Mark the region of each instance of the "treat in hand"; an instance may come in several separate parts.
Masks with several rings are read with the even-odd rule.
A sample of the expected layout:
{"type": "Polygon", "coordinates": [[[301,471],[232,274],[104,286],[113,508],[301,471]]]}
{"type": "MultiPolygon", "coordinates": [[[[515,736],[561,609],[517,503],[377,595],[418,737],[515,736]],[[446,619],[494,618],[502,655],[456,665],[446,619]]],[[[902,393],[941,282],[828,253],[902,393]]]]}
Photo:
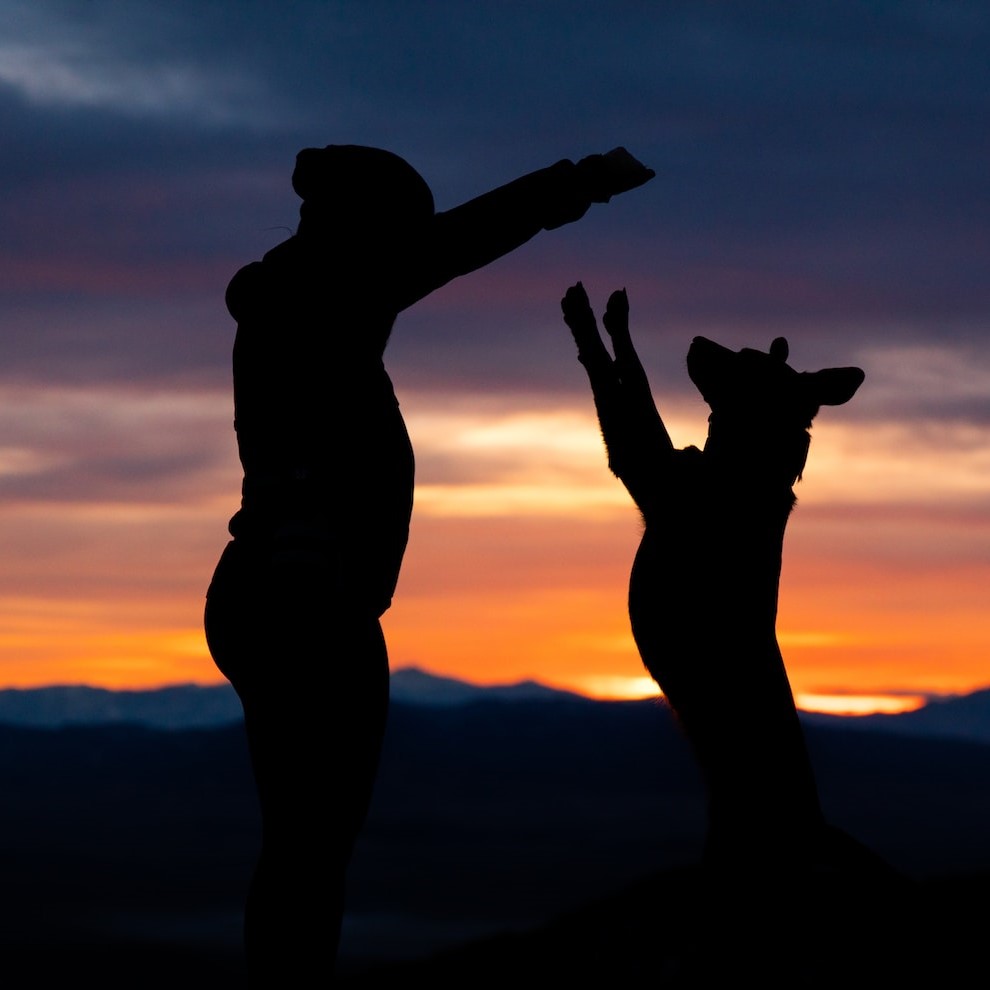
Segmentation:
{"type": "Polygon", "coordinates": [[[578,168],[581,172],[591,200],[595,202],[608,202],[611,196],[636,188],[644,184],[655,176],[655,171],[643,165],[623,147],[618,147],[605,154],[587,156],[578,162],[578,168]]]}

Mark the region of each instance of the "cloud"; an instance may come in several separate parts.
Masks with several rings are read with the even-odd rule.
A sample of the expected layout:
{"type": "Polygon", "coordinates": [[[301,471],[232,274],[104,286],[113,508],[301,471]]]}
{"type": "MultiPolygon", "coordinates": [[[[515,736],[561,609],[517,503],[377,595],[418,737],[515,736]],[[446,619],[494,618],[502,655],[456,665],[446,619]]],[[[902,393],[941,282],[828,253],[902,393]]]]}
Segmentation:
{"type": "MultiPolygon", "coordinates": [[[[444,594],[478,578],[476,560],[451,561],[473,538],[486,558],[511,556],[519,568],[501,576],[507,598],[521,582],[567,582],[582,540],[592,540],[587,571],[616,590],[616,628],[624,630],[623,587],[637,534],[636,510],[608,471],[586,380],[558,311],[564,288],[581,278],[600,307],[611,288],[629,288],[635,340],[678,444],[704,442],[706,410],[685,375],[685,350],[697,332],[738,348],[788,336],[795,367],[861,364],[868,379],[852,404],[820,415],[789,547],[814,575],[838,545],[849,560],[875,555],[861,586],[869,591],[891,574],[891,599],[914,572],[983,558],[986,521],[990,197],[987,193],[990,15],[976,4],[888,0],[873,4],[564,2],[464,4],[461,0],[302,0],[286,4],[191,0],[91,3],[78,0],[0,0],[5,29],[0,49],[0,228],[0,508],[8,598],[29,592],[49,610],[45,595],[89,588],[111,618],[123,596],[157,610],[156,587],[186,588],[182,611],[198,616],[203,585],[238,499],[240,475],[231,424],[230,355],[234,327],[222,299],[232,273],[292,233],[300,206],[288,182],[300,147],[350,141],[394,148],[421,171],[445,209],[529,170],[622,144],[658,171],[655,181],[441,290],[400,317],[386,356],[416,447],[421,485],[413,551],[402,586],[435,594],[396,608],[417,628],[411,651],[450,616],[444,594]],[[417,563],[442,559],[447,574],[417,563]]],[[[465,643],[477,639],[475,613],[465,618],[465,643]]],[[[793,629],[822,628],[813,614],[793,629]]]]}
{"type": "Polygon", "coordinates": [[[827,410],[820,415],[822,422],[813,429],[813,440],[803,480],[796,489],[802,506],[839,505],[862,508],[883,506],[893,514],[900,508],[925,507],[932,516],[970,512],[986,513],[990,507],[990,441],[985,427],[963,421],[920,424],[896,420],[868,423],[828,422],[827,410]]]}
{"type": "MultiPolygon", "coordinates": [[[[0,181],[4,182],[0,368],[7,374],[40,373],[42,346],[54,356],[50,373],[65,378],[81,360],[89,376],[172,376],[179,365],[219,379],[227,373],[229,323],[221,297],[230,275],[292,231],[299,206],[288,182],[297,149],[343,139],[395,147],[424,173],[444,208],[536,167],[623,143],[659,171],[656,181],[450,287],[402,317],[388,357],[398,380],[418,385],[566,387],[556,324],[559,293],[576,278],[630,286],[644,352],[659,364],[698,332],[733,342],[785,333],[827,342],[879,329],[902,342],[936,335],[963,342],[985,326],[990,294],[981,259],[987,257],[986,134],[990,73],[979,44],[990,22],[965,6],[892,3],[787,10],[764,4],[493,4],[364,2],[264,4],[5,2],[9,60],[0,59],[0,181]]],[[[672,358],[667,379],[675,387],[681,368],[672,358]]]]}
{"type": "Polygon", "coordinates": [[[227,494],[232,514],[239,489],[240,473],[233,439],[230,399],[223,393],[185,391],[180,393],[69,388],[0,387],[0,507],[48,504],[55,515],[70,506],[107,505],[120,514],[124,507],[203,506],[227,494]]]}
{"type": "Polygon", "coordinates": [[[944,442],[949,449],[957,445],[970,447],[984,443],[986,427],[990,426],[990,341],[984,333],[982,339],[957,341],[951,346],[938,342],[921,340],[900,345],[867,345],[860,350],[858,358],[869,370],[869,386],[862,396],[868,403],[873,414],[882,411],[888,416],[910,421],[912,432],[937,444],[944,442]]]}
{"type": "MultiPolygon", "coordinates": [[[[265,90],[245,66],[233,67],[226,58],[209,58],[202,44],[188,44],[197,28],[210,21],[208,5],[200,7],[196,20],[180,18],[175,7],[145,2],[122,4],[33,3],[28,0],[4,0],[8,28],[0,48],[0,82],[39,108],[99,109],[142,118],[182,118],[192,123],[257,125],[265,116],[265,90]]],[[[274,124],[278,116],[271,112],[268,123],[274,124]]]]}
{"type": "Polygon", "coordinates": [[[0,44],[0,81],[20,92],[32,103],[73,108],[103,108],[140,116],[192,115],[207,122],[228,122],[239,117],[247,117],[247,107],[258,94],[248,92],[248,79],[210,78],[193,65],[172,64],[132,66],[103,60],[98,52],[78,44],[62,47],[0,44]]]}
{"type": "MultiPolygon", "coordinates": [[[[559,396],[553,409],[516,395],[483,401],[468,395],[442,401],[419,394],[406,404],[406,419],[418,454],[417,506],[421,513],[442,516],[560,515],[576,518],[636,516],[629,496],[607,468],[606,455],[589,391],[585,402],[563,404],[559,396]]],[[[842,512],[851,517],[868,517],[873,510],[885,513],[900,527],[914,528],[965,517],[972,526],[990,514],[990,438],[984,425],[959,419],[919,422],[895,418],[872,421],[846,418],[839,409],[824,408],[816,422],[805,477],[796,487],[802,513],[842,512]]],[[[665,421],[676,446],[705,443],[707,406],[680,398],[664,406],[665,421]]]]}

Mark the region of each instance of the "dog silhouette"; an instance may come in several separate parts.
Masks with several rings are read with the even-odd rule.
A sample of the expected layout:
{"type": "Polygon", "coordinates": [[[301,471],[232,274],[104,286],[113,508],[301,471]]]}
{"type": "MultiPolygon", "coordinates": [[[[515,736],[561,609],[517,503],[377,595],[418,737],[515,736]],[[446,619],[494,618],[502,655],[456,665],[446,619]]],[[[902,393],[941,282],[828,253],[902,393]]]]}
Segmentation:
{"type": "Polygon", "coordinates": [[[615,356],[607,349],[581,282],[567,289],[561,306],[590,382],[611,470],[626,486],[641,514],[644,529],[630,575],[628,604],[633,635],[644,664],[661,689],[693,748],[707,787],[710,813],[705,851],[709,861],[768,865],[820,861],[844,837],[824,822],[815,779],[776,634],[777,605],[785,529],[796,500],[793,487],[802,474],[809,451],[810,428],[821,407],[848,403],[865,379],[863,370],[851,366],[799,373],[788,364],[788,342],[779,336],[766,352],[745,348],[736,352],[701,336],[693,338],[687,356],[687,372],[711,410],[705,447],[674,448],[630,336],[627,295],[623,289],[610,295],[603,320],[615,356]]]}

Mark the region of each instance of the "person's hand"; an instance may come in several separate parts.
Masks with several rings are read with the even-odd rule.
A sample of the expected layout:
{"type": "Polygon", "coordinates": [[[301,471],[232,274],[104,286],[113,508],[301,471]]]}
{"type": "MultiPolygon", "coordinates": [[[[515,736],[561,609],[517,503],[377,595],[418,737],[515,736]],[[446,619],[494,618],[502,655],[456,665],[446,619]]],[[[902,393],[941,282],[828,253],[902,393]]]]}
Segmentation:
{"type": "Polygon", "coordinates": [[[577,165],[583,183],[592,202],[608,202],[611,196],[639,187],[655,177],[655,171],[643,165],[623,147],[618,147],[605,154],[588,156],[580,160],[577,165]]]}

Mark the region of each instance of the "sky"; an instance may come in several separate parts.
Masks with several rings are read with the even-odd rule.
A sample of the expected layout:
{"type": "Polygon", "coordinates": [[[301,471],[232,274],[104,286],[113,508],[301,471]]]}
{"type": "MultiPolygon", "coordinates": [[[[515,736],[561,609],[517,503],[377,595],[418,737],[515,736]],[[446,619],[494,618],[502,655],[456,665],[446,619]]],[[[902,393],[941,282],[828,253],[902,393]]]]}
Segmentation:
{"type": "Polygon", "coordinates": [[[221,681],[202,637],[203,596],[241,494],[232,423],[230,354],[235,328],[223,296],[233,272],[293,233],[300,205],[289,182],[297,150],[334,143],[370,144],[402,154],[429,182],[440,210],[550,163],[623,146],[658,173],[652,182],[444,287],[399,317],[385,358],[417,453],[417,494],[412,533],[395,603],[383,619],[392,663],[486,684],[530,678],[601,697],[651,693],[629,631],[625,594],[641,524],[625,489],[609,472],[586,379],[559,311],[564,289],[581,279],[598,310],[614,287],[628,289],[633,335],[675,444],[703,444],[708,410],[686,377],[686,347],[697,333],[737,349],[787,337],[794,368],[859,365],[867,380],[850,404],[821,411],[785,543],[777,632],[799,704],[824,710],[867,711],[990,686],[990,128],[990,8],[979,2],[800,3],[369,0],[67,2],[0,0],[0,228],[0,688],[82,683],[123,689],[221,681]]]}

